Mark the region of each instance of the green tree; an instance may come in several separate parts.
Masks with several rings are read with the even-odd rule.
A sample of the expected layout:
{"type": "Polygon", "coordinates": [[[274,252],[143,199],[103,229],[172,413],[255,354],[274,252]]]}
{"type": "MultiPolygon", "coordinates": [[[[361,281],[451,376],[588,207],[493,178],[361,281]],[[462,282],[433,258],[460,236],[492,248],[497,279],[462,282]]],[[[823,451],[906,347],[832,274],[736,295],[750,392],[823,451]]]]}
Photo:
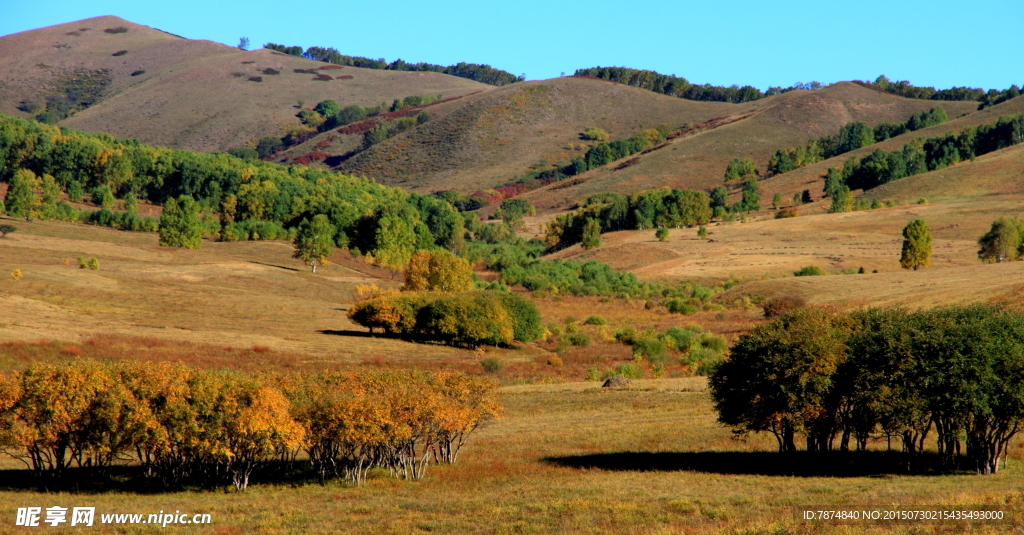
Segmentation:
{"type": "Polygon", "coordinates": [[[902,268],[916,270],[920,267],[926,267],[930,265],[930,257],[932,253],[932,240],[928,226],[923,219],[914,219],[903,230],[904,240],[902,246],[900,262],[902,268]]]}
{"type": "Polygon", "coordinates": [[[583,226],[582,238],[581,242],[584,249],[591,249],[599,247],[601,242],[601,225],[597,219],[589,218],[583,226]]]}
{"type": "Polygon", "coordinates": [[[17,228],[12,225],[6,224],[0,224],[0,238],[6,237],[6,235],[17,230],[17,228]]]}
{"type": "Polygon", "coordinates": [[[726,187],[720,185],[713,189],[710,196],[710,205],[713,209],[727,206],[728,190],[726,187]]]}
{"type": "Polygon", "coordinates": [[[747,212],[760,210],[760,203],[759,186],[756,178],[750,178],[744,182],[742,192],[741,211],[745,211],[747,212]]]}
{"type": "Polygon", "coordinates": [[[700,226],[697,233],[699,238],[703,240],[707,239],[708,233],[706,227],[702,226],[700,226]]]}
{"type": "Polygon", "coordinates": [[[781,205],[782,203],[782,197],[780,193],[775,193],[773,196],[772,203],[772,207],[777,210],[781,205]]]}
{"type": "Polygon", "coordinates": [[[1011,218],[1002,217],[993,222],[989,231],[978,240],[979,247],[978,256],[983,262],[993,262],[1014,261],[1020,259],[1022,252],[1022,235],[1024,235],[1024,221],[1015,217],[1011,218]]]}
{"type": "Polygon", "coordinates": [[[661,243],[667,241],[669,234],[669,230],[663,227],[656,230],[655,236],[661,243]]]}
{"type": "Polygon", "coordinates": [[[536,209],[530,202],[525,199],[515,197],[502,200],[495,216],[501,219],[508,225],[514,228],[519,228],[523,222],[523,218],[527,215],[536,215],[536,209]]]}
{"type": "Polygon", "coordinates": [[[371,252],[378,263],[383,266],[396,271],[408,264],[412,255],[417,248],[417,224],[422,225],[414,210],[408,210],[401,206],[389,205],[381,210],[377,216],[374,235],[374,246],[371,252]]]}
{"type": "Polygon", "coordinates": [[[250,45],[250,41],[248,37],[241,37],[237,46],[239,50],[247,51],[248,50],[250,45]]]}
{"type": "Polygon", "coordinates": [[[382,121],[374,126],[364,134],[363,148],[366,149],[378,143],[387,139],[390,133],[390,130],[387,122],[382,121]]]}
{"type": "Polygon", "coordinates": [[[333,252],[334,246],[334,237],[337,230],[330,222],[327,216],[323,214],[316,214],[311,221],[304,218],[300,224],[297,233],[293,242],[295,249],[292,257],[302,261],[311,267],[312,274],[318,265],[322,266],[329,265],[328,259],[333,252]]]}
{"type": "Polygon", "coordinates": [[[831,200],[831,204],[829,209],[829,213],[840,213],[852,211],[854,206],[854,199],[852,194],[847,186],[842,185],[830,195],[831,200]]]}
{"type": "Polygon", "coordinates": [[[749,333],[740,337],[731,350],[729,360],[724,361],[709,378],[709,384],[720,422],[744,432],[770,431],[776,437],[780,453],[796,451],[795,434],[801,432],[806,433],[808,450],[814,451],[830,449],[835,426],[830,402],[834,388],[834,374],[847,357],[847,341],[851,332],[851,323],[848,318],[815,308],[800,308],[786,314],[774,321],[757,326],[749,333]]]}
{"type": "Polygon", "coordinates": [[[332,100],[325,100],[320,102],[314,107],[314,111],[324,117],[331,117],[338,113],[340,108],[336,101],[332,100]]]}
{"type": "Polygon", "coordinates": [[[752,160],[744,158],[745,159],[733,159],[728,164],[724,175],[725,181],[728,181],[736,179],[745,179],[748,177],[758,175],[758,170],[756,165],[752,160]]]}
{"type": "Polygon", "coordinates": [[[161,246],[180,247],[196,250],[200,248],[202,243],[201,234],[201,224],[199,214],[199,206],[191,196],[182,195],[177,199],[171,198],[166,201],[159,222],[158,230],[161,246]]]}
{"type": "Polygon", "coordinates": [[[36,194],[38,187],[39,180],[31,170],[23,169],[18,169],[10,179],[5,200],[6,211],[9,215],[17,217],[30,217],[33,211],[37,209],[38,201],[36,194]]]}

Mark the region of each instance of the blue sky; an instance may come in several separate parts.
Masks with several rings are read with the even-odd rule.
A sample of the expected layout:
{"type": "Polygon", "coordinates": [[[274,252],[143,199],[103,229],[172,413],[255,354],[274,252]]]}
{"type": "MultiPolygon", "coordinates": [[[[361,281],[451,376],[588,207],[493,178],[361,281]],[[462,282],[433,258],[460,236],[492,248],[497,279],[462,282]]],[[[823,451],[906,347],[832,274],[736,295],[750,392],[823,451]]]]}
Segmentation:
{"type": "Polygon", "coordinates": [[[867,0],[840,2],[799,0],[714,2],[682,0],[634,3],[629,2],[526,0],[515,2],[459,1],[290,2],[193,0],[150,2],[111,0],[51,0],[44,5],[9,0],[0,14],[0,35],[102,15],[113,15],[193,39],[208,39],[235,46],[241,36],[248,36],[255,48],[268,41],[290,45],[335,47],[344,54],[449,64],[461,61],[483,63],[534,79],[550,78],[582,67],[615,65],[649,69],[685,77],[695,83],[754,85],[762,89],[815,80],[825,83],[853,79],[873,79],[884,72],[891,79],[907,79],[915,84],[944,88],[956,85],[999,89],[1024,82],[1024,55],[1015,44],[1024,20],[1024,0],[990,0],[981,5],[941,0],[867,0]]]}

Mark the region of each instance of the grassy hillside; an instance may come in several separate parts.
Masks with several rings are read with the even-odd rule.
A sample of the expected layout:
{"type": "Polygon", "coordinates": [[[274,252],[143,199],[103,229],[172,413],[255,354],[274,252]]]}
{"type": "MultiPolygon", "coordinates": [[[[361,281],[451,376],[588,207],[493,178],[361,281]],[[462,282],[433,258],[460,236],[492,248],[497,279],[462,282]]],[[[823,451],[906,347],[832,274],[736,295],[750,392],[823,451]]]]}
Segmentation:
{"type": "MultiPolygon", "coordinates": [[[[923,196],[931,199],[972,197],[998,192],[1018,192],[1020,185],[1021,152],[1018,146],[980,157],[974,162],[967,162],[942,170],[901,179],[865,193],[868,198],[891,199],[907,202],[914,201],[923,196]],[[987,162],[980,167],[979,162],[987,162]]],[[[949,108],[951,121],[911,132],[832,158],[761,181],[762,198],[769,199],[777,191],[785,200],[808,188],[815,200],[823,196],[824,174],[829,167],[840,167],[851,156],[862,158],[877,149],[898,150],[915,138],[940,136],[948,132],[958,132],[965,127],[995,123],[1000,116],[1024,113],[1024,99],[1018,98],[958,118],[949,108]]],[[[820,209],[828,209],[828,200],[816,206],[820,209]]],[[[952,103],[942,102],[943,107],[952,103]]]]}
{"type": "Polygon", "coordinates": [[[211,42],[188,40],[114,17],[102,17],[0,37],[0,111],[26,117],[17,107],[24,101],[44,102],[47,96],[92,73],[103,79],[98,102],[60,124],[90,132],[107,132],[120,137],[134,137],[148,143],[202,151],[226,150],[269,135],[281,135],[286,127],[299,125],[297,102],[304,101],[309,107],[322,100],[334,99],[343,106],[352,104],[371,106],[412,95],[459,95],[490,87],[470,80],[436,73],[399,72],[349,67],[322,70],[324,63],[262,49],[248,52],[211,42]],[[296,73],[295,69],[318,71],[296,73]],[[323,72],[333,78],[325,82],[323,72]]]}
{"type": "Polygon", "coordinates": [[[448,104],[453,110],[442,117],[371,148],[341,166],[345,171],[367,174],[389,184],[427,192],[445,189],[455,189],[466,193],[489,188],[550,164],[565,163],[574,156],[581,155],[592,145],[580,137],[587,127],[596,126],[605,130],[614,138],[631,136],[642,129],[665,123],[674,128],[731,113],[740,109],[734,104],[689,102],[622,85],[582,78],[569,77],[507,86],[448,104]]]}
{"type": "MultiPolygon", "coordinates": [[[[528,194],[527,198],[542,208],[566,207],[584,196],[601,191],[628,192],[667,185],[706,189],[719,185],[726,164],[733,158],[751,158],[763,168],[776,149],[802,144],[811,138],[834,133],[852,120],[872,123],[904,121],[912,114],[929,109],[935,102],[898,97],[850,83],[840,83],[820,91],[796,91],[745,104],[683,101],[620,84],[585,78],[562,78],[511,86],[475,95],[431,108],[432,121],[376,145],[339,165],[343,171],[369,175],[386,183],[418,191],[458,190],[467,193],[495,186],[552,165],[563,165],[595,144],[580,137],[586,126],[599,126],[615,139],[628,137],[644,129],[664,123],[676,131],[695,126],[694,132],[675,139],[664,147],[640,156],[628,167],[618,162],[528,194]]],[[[361,135],[324,134],[288,151],[283,157],[293,158],[319,147],[331,154],[341,154],[358,147],[361,135]]],[[[952,117],[974,111],[976,104],[960,102],[942,103],[952,117]]]]}
{"type": "MultiPolygon", "coordinates": [[[[903,122],[911,115],[935,106],[936,102],[903,98],[868,89],[852,83],[842,82],[818,91],[795,91],[741,105],[730,115],[735,121],[672,141],[669,146],[641,156],[636,164],[620,169],[620,161],[588,172],[574,179],[575,185],[555,184],[528,194],[527,198],[539,206],[550,208],[566,207],[588,195],[602,191],[626,193],[665,186],[675,186],[696,189],[710,189],[722,183],[726,166],[732,158],[748,158],[754,161],[763,172],[771,155],[778,149],[804,144],[808,139],[838,132],[843,125],[855,121],[863,121],[873,125],[884,122],[903,122]]],[[[951,117],[972,112],[977,106],[969,102],[942,102],[951,117]]]]}

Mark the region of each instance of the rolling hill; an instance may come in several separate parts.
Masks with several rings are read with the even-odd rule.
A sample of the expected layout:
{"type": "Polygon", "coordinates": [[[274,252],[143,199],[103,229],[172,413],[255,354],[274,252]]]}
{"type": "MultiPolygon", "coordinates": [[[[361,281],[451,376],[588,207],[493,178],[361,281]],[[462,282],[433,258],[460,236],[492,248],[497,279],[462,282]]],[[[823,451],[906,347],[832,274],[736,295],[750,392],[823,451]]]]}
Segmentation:
{"type": "Polygon", "coordinates": [[[296,103],[303,101],[310,105],[331,98],[343,104],[375,105],[411,95],[460,95],[491,87],[467,79],[436,73],[397,72],[350,67],[323,69],[324,63],[262,49],[248,52],[209,41],[189,40],[109,15],[0,37],[0,111],[14,115],[29,116],[18,107],[30,102],[42,105],[48,95],[68,94],[86,84],[95,94],[95,104],[62,121],[62,125],[90,132],[106,132],[119,137],[135,137],[147,143],[200,151],[216,151],[244,145],[266,135],[280,135],[284,127],[298,124],[296,103]]]}

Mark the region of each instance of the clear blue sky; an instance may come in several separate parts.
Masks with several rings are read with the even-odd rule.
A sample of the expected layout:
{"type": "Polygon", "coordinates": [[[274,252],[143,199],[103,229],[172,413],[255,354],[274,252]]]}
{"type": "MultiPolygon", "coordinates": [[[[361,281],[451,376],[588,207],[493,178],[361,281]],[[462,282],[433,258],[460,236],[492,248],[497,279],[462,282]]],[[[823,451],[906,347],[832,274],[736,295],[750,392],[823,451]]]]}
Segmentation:
{"type": "Polygon", "coordinates": [[[207,39],[235,46],[242,35],[250,38],[253,48],[269,41],[288,45],[336,47],[343,54],[449,65],[461,61],[487,64],[533,79],[548,78],[589,66],[628,66],[684,76],[692,82],[721,85],[788,86],[796,82],[872,79],[883,73],[892,78],[942,88],[958,85],[1000,89],[1024,82],[1024,55],[1017,44],[1024,19],[1024,0],[990,0],[981,4],[936,0],[863,0],[849,3],[818,0],[769,0],[721,2],[682,0],[639,2],[521,0],[516,2],[383,0],[358,2],[314,2],[186,0],[159,2],[111,0],[52,0],[43,4],[5,0],[0,16],[0,35],[102,15],[112,15],[194,39],[207,39]]]}

